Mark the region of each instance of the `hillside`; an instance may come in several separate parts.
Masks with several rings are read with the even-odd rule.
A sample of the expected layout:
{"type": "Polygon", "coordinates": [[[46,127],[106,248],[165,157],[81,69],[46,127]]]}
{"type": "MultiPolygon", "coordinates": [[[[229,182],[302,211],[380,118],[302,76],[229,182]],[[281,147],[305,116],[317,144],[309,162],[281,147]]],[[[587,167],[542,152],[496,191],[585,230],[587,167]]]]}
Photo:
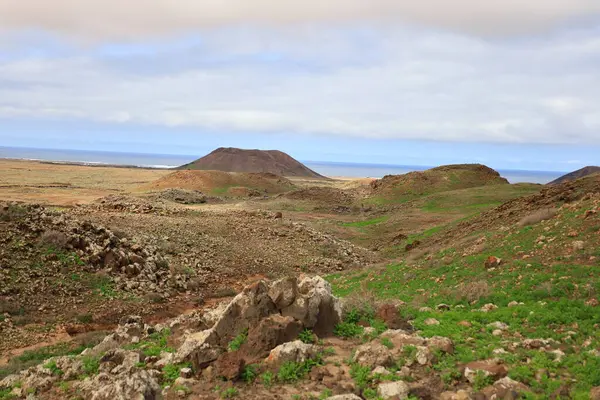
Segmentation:
{"type": "Polygon", "coordinates": [[[553,181],[548,184],[550,185],[554,185],[566,182],[571,181],[594,174],[600,173],[600,167],[596,166],[588,166],[564,175],[553,181]]]}
{"type": "Polygon", "coordinates": [[[310,169],[287,154],[276,150],[248,150],[236,148],[218,148],[209,154],[191,163],[179,167],[179,169],[202,170],[215,170],[229,172],[262,173],[269,173],[283,176],[325,179],[325,177],[310,169]]]}
{"type": "Polygon", "coordinates": [[[450,165],[437,167],[424,171],[412,172],[402,175],[388,175],[371,183],[372,195],[390,198],[397,200],[405,200],[415,196],[447,191],[474,187],[491,185],[508,184],[508,181],[500,176],[498,172],[486,166],[478,164],[463,164],[459,165],[450,165]]]}
{"type": "Polygon", "coordinates": [[[216,195],[228,195],[236,197],[254,196],[255,195],[280,193],[294,189],[294,186],[289,180],[270,173],[232,173],[220,171],[202,171],[182,170],[170,174],[161,178],[147,186],[146,189],[158,190],[172,188],[191,190],[195,190],[216,195]]]}

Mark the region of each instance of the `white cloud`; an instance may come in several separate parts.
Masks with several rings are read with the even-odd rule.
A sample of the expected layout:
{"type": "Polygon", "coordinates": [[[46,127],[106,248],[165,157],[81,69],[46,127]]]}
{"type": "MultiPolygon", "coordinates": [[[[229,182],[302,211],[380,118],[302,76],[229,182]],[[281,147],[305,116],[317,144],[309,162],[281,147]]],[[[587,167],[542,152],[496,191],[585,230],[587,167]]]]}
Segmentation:
{"type": "Polygon", "coordinates": [[[202,37],[203,45],[194,44],[158,47],[146,54],[125,51],[117,57],[107,56],[96,49],[78,50],[71,56],[21,57],[0,63],[0,117],[78,119],[116,123],[187,127],[200,131],[245,132],[283,132],[293,134],[329,134],[358,137],[466,141],[549,143],[600,143],[600,76],[597,72],[599,62],[589,50],[597,41],[596,31],[568,31],[543,39],[499,40],[487,41],[467,36],[412,28],[351,29],[350,30],[314,29],[300,33],[251,29],[206,33],[202,37]]]}
{"type": "Polygon", "coordinates": [[[320,23],[331,24],[353,22],[395,23],[400,22],[416,23],[480,34],[509,34],[540,31],[572,19],[600,13],[600,3],[596,0],[409,0],[307,0],[301,1],[275,0],[54,0],[0,0],[0,27],[8,29],[39,29],[53,31],[72,36],[94,39],[132,39],[153,35],[177,33],[206,28],[246,25],[261,25],[284,26],[291,23],[320,23]]]}

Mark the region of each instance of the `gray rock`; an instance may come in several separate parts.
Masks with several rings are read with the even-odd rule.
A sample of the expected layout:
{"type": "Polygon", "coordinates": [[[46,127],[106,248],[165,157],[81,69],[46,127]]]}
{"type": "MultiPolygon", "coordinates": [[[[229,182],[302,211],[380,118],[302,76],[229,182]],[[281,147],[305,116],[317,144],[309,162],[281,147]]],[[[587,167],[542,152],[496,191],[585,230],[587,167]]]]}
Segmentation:
{"type": "Polygon", "coordinates": [[[307,360],[315,357],[318,353],[318,347],[313,345],[304,343],[298,340],[297,341],[285,343],[277,347],[271,351],[266,361],[270,364],[276,365],[280,365],[286,362],[294,362],[301,363],[307,360]]]}
{"type": "Polygon", "coordinates": [[[367,366],[374,368],[378,366],[390,366],[393,362],[393,358],[390,349],[378,342],[371,342],[358,347],[354,356],[353,361],[359,363],[360,365],[367,366]]]}
{"type": "Polygon", "coordinates": [[[285,308],[291,305],[295,301],[298,290],[298,286],[296,278],[291,277],[287,277],[273,282],[269,287],[269,295],[276,306],[280,310],[285,308]]]}
{"type": "Polygon", "coordinates": [[[410,390],[409,386],[405,382],[401,381],[393,382],[383,383],[378,386],[377,391],[378,395],[384,399],[389,399],[402,400],[408,398],[410,390]]]}

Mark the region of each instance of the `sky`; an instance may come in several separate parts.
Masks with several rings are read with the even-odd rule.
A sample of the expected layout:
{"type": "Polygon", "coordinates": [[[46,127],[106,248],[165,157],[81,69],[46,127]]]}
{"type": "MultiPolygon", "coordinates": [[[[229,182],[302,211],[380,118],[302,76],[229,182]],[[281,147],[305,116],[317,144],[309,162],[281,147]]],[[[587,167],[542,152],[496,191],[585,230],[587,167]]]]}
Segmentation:
{"type": "Polygon", "coordinates": [[[5,146],[202,155],[219,146],[283,150],[302,160],[418,165],[435,165],[453,162],[481,162],[497,168],[566,171],[600,162],[600,4],[597,0],[453,0],[341,0],[292,2],[267,0],[130,0],[126,2],[111,0],[0,0],[0,146],[5,146]]]}

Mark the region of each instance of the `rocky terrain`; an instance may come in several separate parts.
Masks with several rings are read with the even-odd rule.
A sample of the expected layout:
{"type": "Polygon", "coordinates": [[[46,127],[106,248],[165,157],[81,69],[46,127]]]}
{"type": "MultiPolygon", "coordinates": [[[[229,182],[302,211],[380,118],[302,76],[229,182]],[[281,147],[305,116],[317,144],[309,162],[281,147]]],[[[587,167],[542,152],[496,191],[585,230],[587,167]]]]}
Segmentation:
{"type": "Polygon", "coordinates": [[[250,150],[234,148],[218,148],[209,154],[189,164],[184,165],[179,169],[206,170],[213,170],[229,172],[260,173],[267,173],[289,177],[300,177],[326,179],[326,178],[307,167],[287,154],[276,150],[250,150]]]}
{"type": "Polygon", "coordinates": [[[575,180],[591,175],[600,173],[600,167],[596,166],[588,166],[564,175],[553,181],[548,184],[553,185],[575,180]]]}
{"type": "MultiPolygon", "coordinates": [[[[34,394],[41,399],[75,395],[95,399],[147,399],[195,397],[200,399],[239,398],[274,399],[289,398],[354,399],[368,398],[399,399],[412,397],[453,399],[470,397],[475,392],[471,384],[479,384],[476,391],[486,398],[513,398],[530,390],[527,386],[507,377],[507,370],[501,362],[494,360],[466,364],[456,379],[461,382],[453,391],[444,390],[443,378],[431,368],[439,358],[455,353],[454,343],[447,337],[435,336],[426,338],[411,330],[410,323],[399,320],[397,304],[380,304],[376,314],[384,319],[371,320],[372,327],[357,324],[376,315],[361,314],[332,295],[331,286],[320,277],[305,277],[300,279],[286,278],[270,283],[260,281],[247,287],[232,300],[205,312],[194,313],[155,325],[144,323],[141,317],[124,317],[115,332],[105,337],[102,342],[74,357],[55,357],[27,370],[5,377],[0,383],[0,389],[16,397],[34,394]],[[399,329],[398,325],[407,326],[409,330],[399,329]]],[[[531,341],[514,345],[531,346],[531,341]]]]}
{"type": "MultiPolygon", "coordinates": [[[[27,202],[2,202],[0,210],[0,400],[19,398],[166,399],[477,399],[556,398],[597,399],[600,394],[600,279],[596,271],[600,264],[600,180],[596,175],[556,185],[510,185],[484,165],[442,167],[368,183],[287,179],[267,174],[234,174],[204,171],[164,173],[152,182],[138,182],[129,171],[123,185],[100,190],[94,199],[65,208],[63,186],[44,189],[43,206],[27,202]]],[[[68,173],[100,176],[96,169],[68,173]]],[[[12,185],[8,198],[20,195],[12,185]]],[[[72,179],[84,184],[84,175],[72,179]]]]}

